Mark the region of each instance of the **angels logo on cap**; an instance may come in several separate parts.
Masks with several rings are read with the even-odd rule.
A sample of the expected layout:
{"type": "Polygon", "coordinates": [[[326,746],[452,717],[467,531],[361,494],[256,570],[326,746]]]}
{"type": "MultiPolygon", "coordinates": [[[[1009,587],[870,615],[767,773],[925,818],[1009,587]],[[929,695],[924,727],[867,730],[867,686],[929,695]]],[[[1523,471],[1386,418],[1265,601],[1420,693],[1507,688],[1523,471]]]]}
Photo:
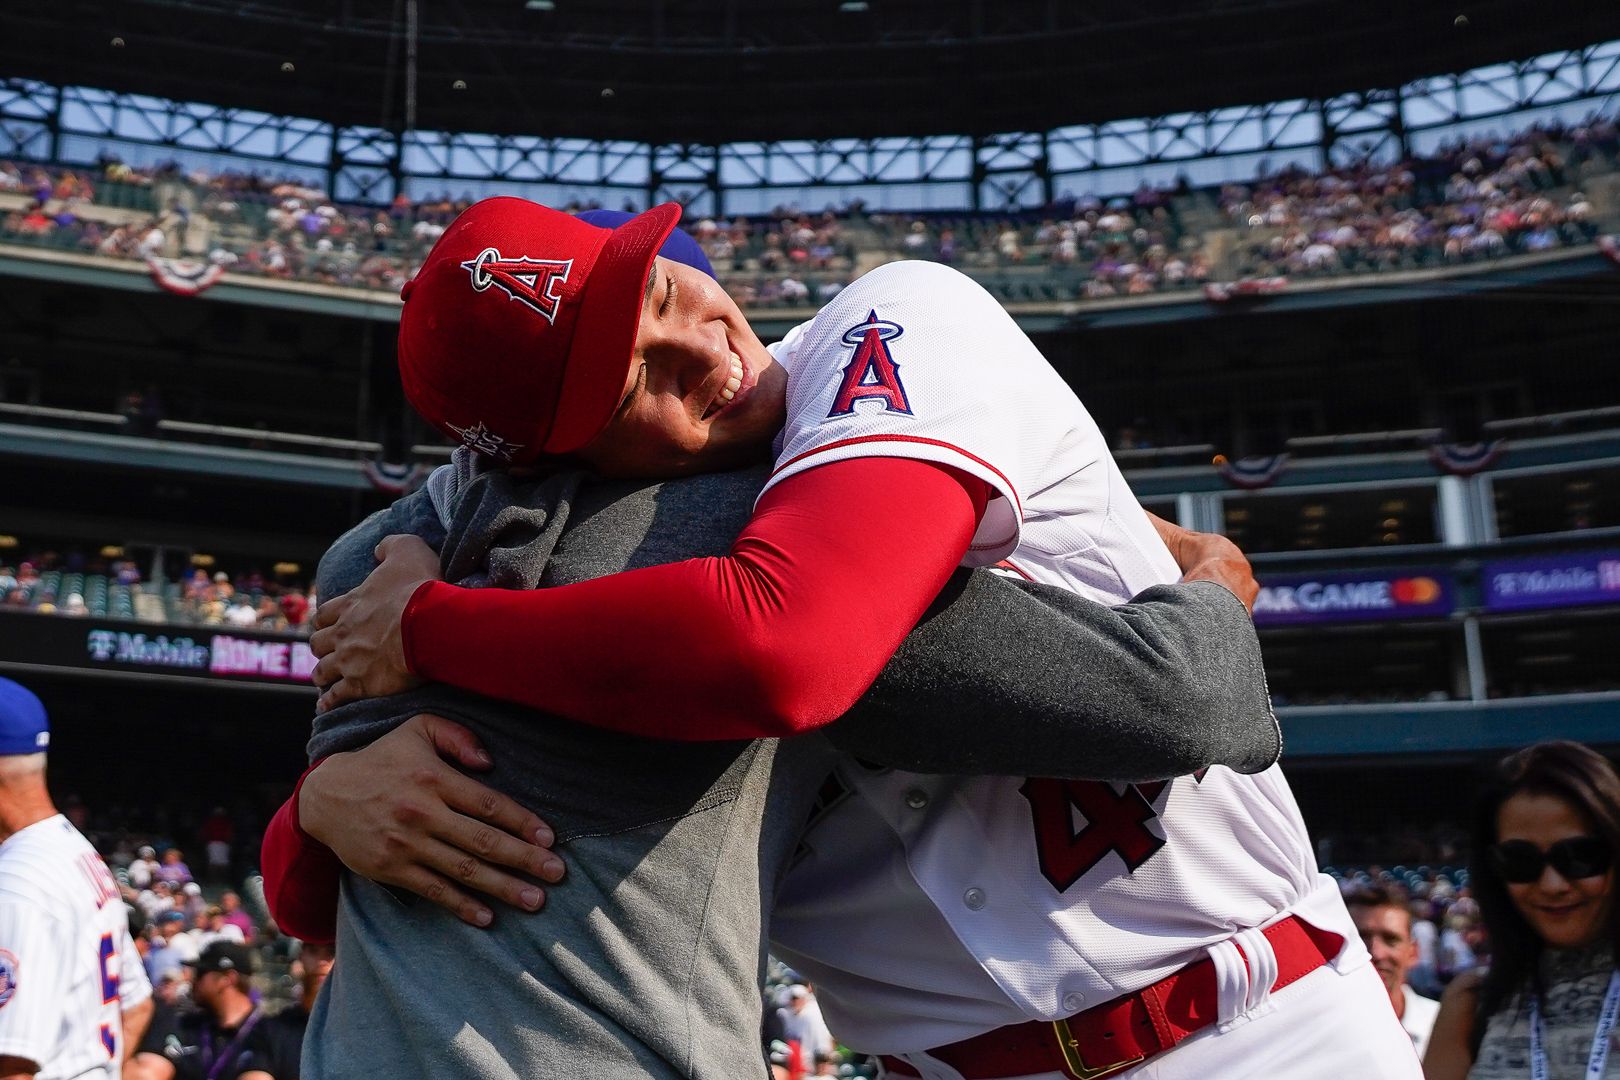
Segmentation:
{"type": "Polygon", "coordinates": [[[492,285],[501,289],[512,299],[524,303],[554,324],[562,299],[557,290],[559,286],[567,282],[574,261],[525,257],[505,258],[498,249],[491,247],[483,250],[473,259],[462,261],[459,265],[469,272],[474,290],[482,293],[492,285]]]}
{"type": "Polygon", "coordinates": [[[475,202],[445,230],[402,295],[398,356],[402,386],[411,405],[440,430],[480,453],[521,465],[541,455],[568,455],[585,447],[608,426],[623,400],[654,258],[681,215],[678,204],[655,207],[612,229],[600,228],[539,204],[509,196],[475,202]]]}

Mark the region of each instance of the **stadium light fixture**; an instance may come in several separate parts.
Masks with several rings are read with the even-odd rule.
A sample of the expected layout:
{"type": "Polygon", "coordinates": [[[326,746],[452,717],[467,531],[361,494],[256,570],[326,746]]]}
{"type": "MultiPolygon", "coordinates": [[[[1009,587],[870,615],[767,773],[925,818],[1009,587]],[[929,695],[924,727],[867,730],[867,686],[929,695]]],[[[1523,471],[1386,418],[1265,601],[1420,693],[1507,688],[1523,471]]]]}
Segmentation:
{"type": "Polygon", "coordinates": [[[556,7],[555,0],[526,0],[524,7],[528,10],[533,11],[547,12],[554,11],[556,7]]]}
{"type": "Polygon", "coordinates": [[[865,0],[842,0],[838,9],[840,13],[850,14],[857,13],[864,13],[870,11],[870,4],[865,0]]]}

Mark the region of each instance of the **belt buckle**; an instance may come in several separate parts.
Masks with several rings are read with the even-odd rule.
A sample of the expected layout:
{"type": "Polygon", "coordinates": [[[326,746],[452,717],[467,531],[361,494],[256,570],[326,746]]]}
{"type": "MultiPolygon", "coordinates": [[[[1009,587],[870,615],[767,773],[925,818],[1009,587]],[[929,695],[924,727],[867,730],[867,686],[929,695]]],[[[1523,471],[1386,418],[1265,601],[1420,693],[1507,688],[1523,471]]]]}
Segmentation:
{"type": "Polygon", "coordinates": [[[1066,1019],[1053,1022],[1053,1028],[1069,1074],[1076,1080],[1102,1080],[1115,1075],[1145,1060],[1145,1054],[1101,1066],[1090,1066],[1080,1053],[1078,1039],[1073,1033],[1066,1019]]]}

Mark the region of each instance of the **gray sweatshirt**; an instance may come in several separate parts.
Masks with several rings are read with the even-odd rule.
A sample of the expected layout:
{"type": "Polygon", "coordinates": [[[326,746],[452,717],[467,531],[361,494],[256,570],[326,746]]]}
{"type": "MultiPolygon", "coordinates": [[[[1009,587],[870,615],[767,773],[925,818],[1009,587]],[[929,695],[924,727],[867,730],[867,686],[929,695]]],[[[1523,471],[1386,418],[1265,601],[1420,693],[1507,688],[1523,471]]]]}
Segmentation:
{"type": "MultiPolygon", "coordinates": [[[[1274,762],[1281,746],[1252,625],[1238,600],[1214,583],[1155,587],[1118,609],[1092,604],[1063,591],[978,571],[958,573],[861,702],[823,734],[785,741],[672,743],[602,731],[441,686],[343,707],[317,719],[310,755],[361,747],[420,711],[466,722],[482,739],[497,763],[482,779],[534,809],[554,827],[570,873],[537,915],[503,910],[488,931],[467,927],[442,910],[346,874],[338,919],[338,963],[315,1008],[305,1045],[304,1074],[311,1079],[399,1077],[735,1080],[766,1075],[760,1052],[760,977],[771,897],[835,749],[908,770],[1142,780],[1178,775],[1212,763],[1255,772],[1274,762]]],[[[334,597],[364,580],[378,539],[393,532],[414,532],[440,550],[446,578],[473,586],[545,587],[684,558],[723,554],[748,517],[765,474],[755,470],[646,485],[592,481],[570,473],[522,483],[458,459],[425,488],[339,538],[320,566],[319,593],[334,597]]]]}

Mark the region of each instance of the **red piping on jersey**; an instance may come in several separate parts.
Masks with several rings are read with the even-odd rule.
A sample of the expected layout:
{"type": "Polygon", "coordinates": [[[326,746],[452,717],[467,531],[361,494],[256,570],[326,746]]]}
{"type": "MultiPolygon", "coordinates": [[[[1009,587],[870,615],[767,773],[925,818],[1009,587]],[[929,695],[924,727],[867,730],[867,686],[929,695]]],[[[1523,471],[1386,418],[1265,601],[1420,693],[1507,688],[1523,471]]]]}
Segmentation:
{"type": "MultiPolygon", "coordinates": [[[[923,444],[951,450],[991,471],[1000,479],[1012,496],[1020,521],[1023,516],[1021,502],[1016,488],[1002,471],[983,459],[960,447],[945,441],[921,437],[896,434],[876,434],[839,440],[804,452],[774,468],[771,477],[772,481],[786,469],[814,455],[853,445],[874,442],[901,442],[923,444]]],[[[980,545],[972,545],[975,549],[980,545]]]]}
{"type": "Polygon", "coordinates": [[[999,568],[1003,568],[1012,571],[1025,580],[1033,582],[1035,579],[1028,573],[1008,558],[1002,560],[995,565],[999,568]]]}

